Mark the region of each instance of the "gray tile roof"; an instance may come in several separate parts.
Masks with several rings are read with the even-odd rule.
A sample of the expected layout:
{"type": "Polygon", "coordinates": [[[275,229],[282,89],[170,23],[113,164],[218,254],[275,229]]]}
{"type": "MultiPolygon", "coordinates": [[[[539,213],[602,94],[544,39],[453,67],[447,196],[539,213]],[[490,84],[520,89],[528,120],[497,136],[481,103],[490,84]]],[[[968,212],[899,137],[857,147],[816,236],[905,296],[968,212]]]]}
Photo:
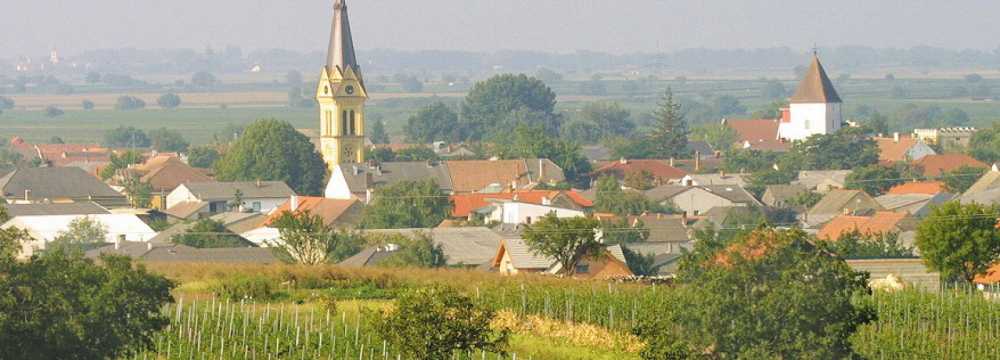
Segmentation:
{"type": "Polygon", "coordinates": [[[357,254],[341,261],[336,265],[347,267],[360,267],[375,266],[391,256],[397,252],[380,247],[371,247],[363,250],[357,254]]]}
{"type": "Polygon", "coordinates": [[[966,193],[972,193],[995,189],[1000,188],[1000,171],[989,170],[981,177],[971,186],[966,190],[966,193]]]}
{"type": "Polygon", "coordinates": [[[188,219],[210,204],[204,201],[185,201],[177,204],[170,208],[163,210],[163,213],[179,219],[188,219]]]}
{"type": "Polygon", "coordinates": [[[536,255],[527,245],[522,239],[504,239],[503,244],[504,248],[509,256],[514,267],[518,269],[549,269],[556,261],[543,255],[536,255]]]}
{"type": "Polygon", "coordinates": [[[80,168],[72,167],[45,167],[43,168],[27,168],[15,170],[0,179],[0,195],[5,197],[20,198],[25,197],[25,192],[29,191],[28,198],[34,201],[40,201],[60,199],[71,199],[75,201],[93,201],[105,206],[127,206],[128,204],[125,196],[80,168]]]}
{"type": "Polygon", "coordinates": [[[767,204],[773,206],[777,203],[787,203],[789,200],[809,191],[804,185],[798,184],[793,184],[789,185],[767,185],[763,197],[775,203],[767,204]]]}
{"type": "Polygon", "coordinates": [[[673,215],[643,215],[645,216],[631,217],[630,220],[639,220],[643,222],[644,226],[650,230],[650,234],[647,242],[672,242],[677,243],[690,241],[688,234],[688,230],[684,223],[684,217],[673,215]]]}
{"type": "Polygon", "coordinates": [[[670,199],[683,192],[688,190],[691,187],[680,185],[667,184],[669,185],[662,185],[649,190],[644,191],[644,195],[651,200],[659,202],[670,199]]]}
{"type": "Polygon", "coordinates": [[[7,210],[9,217],[26,216],[53,215],[80,215],[111,214],[108,210],[92,202],[78,202],[76,203],[35,204],[2,204],[7,210]]]}
{"type": "Polygon", "coordinates": [[[678,195],[687,191],[698,188],[726,199],[732,202],[737,203],[760,205],[759,201],[743,188],[736,185],[716,185],[694,186],[672,185],[662,185],[644,192],[645,196],[650,199],[658,202],[674,198],[678,195]]]}
{"type": "Polygon", "coordinates": [[[936,292],[940,290],[940,274],[929,270],[923,263],[922,259],[867,259],[859,260],[849,259],[845,261],[854,271],[864,271],[869,273],[872,280],[879,279],[884,279],[890,274],[907,283],[915,285],[916,287],[927,291],[936,292]]]}
{"type": "Polygon", "coordinates": [[[836,189],[829,192],[815,205],[807,211],[807,225],[812,226],[818,225],[824,223],[837,216],[843,214],[845,208],[855,210],[863,209],[882,210],[882,208],[873,198],[863,191],[859,190],[848,190],[836,189]],[[874,207],[867,203],[874,203],[874,207]]]}
{"type": "Polygon", "coordinates": [[[193,194],[199,199],[203,201],[212,201],[231,200],[238,189],[242,194],[243,198],[286,198],[294,195],[294,191],[283,182],[279,181],[268,181],[254,182],[208,182],[188,183],[182,184],[193,194]]]}
{"type": "Polygon", "coordinates": [[[394,229],[372,230],[366,231],[377,234],[400,234],[411,238],[424,234],[429,235],[436,245],[440,245],[447,259],[447,264],[451,266],[464,265],[478,265],[486,263],[492,260],[502,239],[501,235],[486,227],[453,227],[449,228],[419,229],[394,229]]]}
{"type": "Polygon", "coordinates": [[[349,188],[352,193],[363,193],[369,188],[375,188],[406,181],[434,180],[443,191],[448,192],[452,191],[452,183],[445,162],[384,162],[375,167],[364,164],[343,164],[339,165],[349,188]]]}
{"type": "Polygon", "coordinates": [[[815,189],[820,185],[825,183],[834,184],[841,186],[846,182],[846,178],[851,172],[851,170],[804,170],[799,172],[797,180],[796,180],[791,183],[803,185],[810,189],[815,189]]]}
{"type": "Polygon", "coordinates": [[[86,252],[86,257],[95,258],[103,254],[112,254],[128,256],[142,261],[155,262],[190,262],[213,263],[248,263],[269,264],[281,262],[273,255],[272,248],[229,248],[201,249],[169,243],[124,242],[119,244],[119,248],[115,250],[115,245],[109,245],[86,252]]]}

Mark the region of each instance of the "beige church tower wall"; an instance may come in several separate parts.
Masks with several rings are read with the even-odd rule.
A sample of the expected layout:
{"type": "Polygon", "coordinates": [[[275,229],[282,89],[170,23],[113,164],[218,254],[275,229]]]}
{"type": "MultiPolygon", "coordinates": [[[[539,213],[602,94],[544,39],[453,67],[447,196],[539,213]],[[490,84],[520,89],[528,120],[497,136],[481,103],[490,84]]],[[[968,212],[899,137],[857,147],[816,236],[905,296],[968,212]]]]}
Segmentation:
{"type": "Polygon", "coordinates": [[[357,62],[349,21],[346,0],[335,0],[332,27],[326,64],[322,70],[316,96],[320,110],[320,141],[321,153],[327,165],[332,169],[340,164],[365,163],[365,103],[368,97],[361,72],[357,62]]]}

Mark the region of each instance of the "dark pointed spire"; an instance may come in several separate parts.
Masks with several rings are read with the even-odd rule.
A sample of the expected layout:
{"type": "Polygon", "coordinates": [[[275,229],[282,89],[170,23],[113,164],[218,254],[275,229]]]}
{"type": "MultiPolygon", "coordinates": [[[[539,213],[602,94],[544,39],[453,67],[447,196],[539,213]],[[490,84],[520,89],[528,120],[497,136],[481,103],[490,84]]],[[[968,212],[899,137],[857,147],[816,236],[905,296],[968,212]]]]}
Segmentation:
{"type": "Polygon", "coordinates": [[[328,52],[327,69],[332,72],[336,66],[345,71],[348,65],[357,71],[357,63],[347,10],[346,0],[335,0],[334,9],[334,15],[328,52]]]}
{"type": "Polygon", "coordinates": [[[810,67],[801,81],[795,93],[790,100],[791,103],[841,103],[841,100],[819,59],[815,52],[810,67]]]}

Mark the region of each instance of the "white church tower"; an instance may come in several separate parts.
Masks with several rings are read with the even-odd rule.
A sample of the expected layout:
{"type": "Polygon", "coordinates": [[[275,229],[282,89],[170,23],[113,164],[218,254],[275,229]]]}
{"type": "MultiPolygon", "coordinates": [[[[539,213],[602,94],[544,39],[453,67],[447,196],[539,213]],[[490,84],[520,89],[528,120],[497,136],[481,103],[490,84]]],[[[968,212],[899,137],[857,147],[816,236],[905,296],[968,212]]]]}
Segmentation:
{"type": "Polygon", "coordinates": [[[790,99],[789,114],[782,117],[779,127],[779,137],[791,141],[803,140],[814,134],[831,134],[840,129],[843,121],[841,109],[842,102],[833,85],[826,73],[818,57],[814,54],[812,62],[804,77],[801,81],[795,93],[790,99]]]}

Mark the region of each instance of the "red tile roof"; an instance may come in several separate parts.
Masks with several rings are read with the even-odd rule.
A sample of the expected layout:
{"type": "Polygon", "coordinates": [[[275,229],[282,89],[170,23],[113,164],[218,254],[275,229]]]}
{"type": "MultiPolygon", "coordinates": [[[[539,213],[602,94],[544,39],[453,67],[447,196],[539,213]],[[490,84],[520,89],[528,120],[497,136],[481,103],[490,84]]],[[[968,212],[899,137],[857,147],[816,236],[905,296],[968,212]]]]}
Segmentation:
{"type": "Polygon", "coordinates": [[[594,174],[611,174],[622,179],[627,174],[635,172],[646,171],[650,173],[655,178],[666,181],[671,180],[680,179],[687,175],[687,172],[671,166],[664,160],[646,159],[626,160],[610,162],[593,171],[594,174]]]}
{"type": "Polygon", "coordinates": [[[899,141],[895,141],[895,138],[876,138],[875,141],[880,151],[879,158],[880,161],[892,162],[907,161],[906,155],[910,148],[917,144],[917,139],[909,135],[901,135],[899,141]]]}
{"type": "MultiPolygon", "coordinates": [[[[297,196],[298,206],[295,212],[297,214],[305,212],[318,216],[323,219],[325,225],[331,225],[335,223],[355,205],[360,205],[359,200],[355,198],[349,199],[331,199],[319,197],[315,197],[297,196]]],[[[281,217],[283,213],[288,212],[291,208],[291,201],[287,201],[272,212],[264,223],[269,224],[281,217]]]]}
{"type": "Polygon", "coordinates": [[[547,199],[551,201],[562,195],[580,207],[592,207],[593,203],[574,190],[567,191],[551,190],[532,190],[528,191],[521,191],[501,193],[473,193],[452,195],[451,199],[453,203],[452,217],[467,217],[474,211],[490,205],[491,200],[516,200],[520,202],[535,204],[543,204],[543,199],[547,199]]]}
{"type": "Polygon", "coordinates": [[[836,217],[826,224],[822,228],[817,235],[818,239],[833,240],[837,240],[842,234],[856,230],[864,234],[876,234],[897,231],[901,221],[908,215],[904,213],[900,213],[884,211],[880,211],[872,216],[863,216],[843,215],[836,217]]]}
{"type": "Polygon", "coordinates": [[[894,186],[888,192],[888,194],[895,195],[918,194],[935,195],[941,193],[946,192],[946,187],[944,183],[939,181],[923,181],[921,182],[910,182],[894,186]]]}
{"type": "Polygon", "coordinates": [[[453,190],[459,193],[480,191],[492,184],[498,184],[504,188],[508,188],[512,181],[516,181],[519,187],[528,184],[528,170],[524,160],[467,160],[465,161],[450,161],[446,163],[453,183],[453,190]]]}
{"type": "Polygon", "coordinates": [[[751,149],[778,151],[783,151],[789,149],[789,144],[779,139],[779,119],[756,119],[746,120],[742,119],[738,120],[726,120],[726,124],[737,133],[737,139],[741,147],[748,142],[751,149]]]}
{"type": "Polygon", "coordinates": [[[1000,284],[1000,263],[996,263],[985,272],[982,274],[978,275],[973,279],[974,283],[988,285],[996,284],[1000,284]]]}
{"type": "Polygon", "coordinates": [[[929,155],[922,158],[918,161],[914,163],[923,168],[924,176],[929,177],[936,177],[941,175],[942,173],[952,171],[961,167],[965,166],[988,169],[989,165],[975,159],[968,155],[962,154],[943,154],[941,155],[929,155]]]}

